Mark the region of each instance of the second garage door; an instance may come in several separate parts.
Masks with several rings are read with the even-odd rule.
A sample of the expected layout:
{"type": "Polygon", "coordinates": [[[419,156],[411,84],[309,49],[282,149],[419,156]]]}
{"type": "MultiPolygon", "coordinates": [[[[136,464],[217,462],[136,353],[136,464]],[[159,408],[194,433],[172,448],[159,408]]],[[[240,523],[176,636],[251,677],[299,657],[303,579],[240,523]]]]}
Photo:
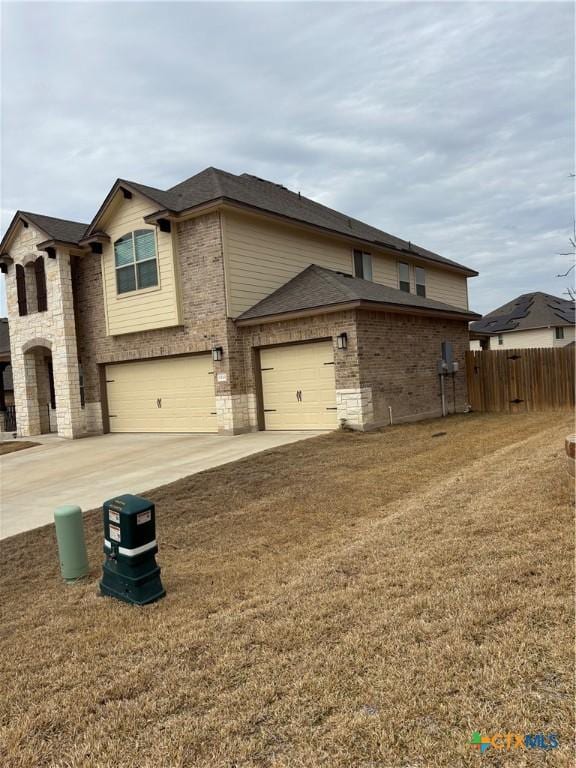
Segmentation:
{"type": "Polygon", "coordinates": [[[300,344],[262,349],[260,355],[265,428],[269,430],[288,430],[333,429],[337,427],[333,346],[331,341],[306,344],[300,344]]]}
{"type": "Polygon", "coordinates": [[[108,407],[111,432],[217,432],[213,366],[210,354],[111,365],[106,367],[108,407]]]}

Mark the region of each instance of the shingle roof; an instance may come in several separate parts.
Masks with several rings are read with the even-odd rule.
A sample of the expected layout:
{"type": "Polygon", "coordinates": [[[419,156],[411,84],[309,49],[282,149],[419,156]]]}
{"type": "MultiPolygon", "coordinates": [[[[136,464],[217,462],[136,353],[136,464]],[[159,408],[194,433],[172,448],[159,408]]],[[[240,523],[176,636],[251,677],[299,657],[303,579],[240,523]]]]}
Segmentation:
{"type": "Polygon", "coordinates": [[[19,211],[18,213],[35,224],[41,229],[48,234],[50,238],[56,240],[68,243],[77,243],[82,237],[88,226],[87,224],[24,211],[19,211]]]}
{"type": "Polygon", "coordinates": [[[139,191],[168,211],[179,213],[212,201],[226,200],[238,203],[372,243],[376,245],[392,248],[406,254],[459,268],[472,275],[478,274],[471,269],[407,241],[403,240],[289,190],[283,186],[246,173],[237,175],[212,167],[210,167],[165,191],[127,180],[119,180],[139,191]]]}
{"type": "Polygon", "coordinates": [[[173,201],[177,211],[182,211],[213,199],[217,199],[221,197],[317,226],[379,245],[398,249],[409,254],[451,265],[476,274],[473,270],[385,232],[307,198],[280,185],[249,174],[236,175],[211,167],[168,190],[169,195],[176,195],[178,199],[173,201]]]}
{"type": "Polygon", "coordinates": [[[553,326],[567,326],[575,324],[575,306],[574,302],[541,292],[524,294],[487,314],[480,320],[471,323],[470,330],[478,333],[497,334],[508,331],[523,330],[553,326]]]}
{"type": "Polygon", "coordinates": [[[475,313],[430,299],[419,296],[373,282],[323,268],[312,264],[278,289],[239,316],[240,321],[309,310],[357,302],[432,311],[449,313],[472,318],[479,316],[475,313]]]}
{"type": "MultiPolygon", "coordinates": [[[[411,256],[453,267],[473,276],[478,272],[456,262],[362,222],[289,190],[283,186],[246,173],[238,175],[210,167],[166,190],[159,189],[128,180],[120,179],[115,184],[124,184],[140,192],[158,205],[159,209],[179,213],[207,203],[218,201],[228,201],[291,219],[379,246],[393,249],[407,258],[411,256]]],[[[20,212],[25,216],[33,220],[54,239],[78,243],[97,222],[105,203],[96,215],[91,225],[30,213],[20,212]]]]}

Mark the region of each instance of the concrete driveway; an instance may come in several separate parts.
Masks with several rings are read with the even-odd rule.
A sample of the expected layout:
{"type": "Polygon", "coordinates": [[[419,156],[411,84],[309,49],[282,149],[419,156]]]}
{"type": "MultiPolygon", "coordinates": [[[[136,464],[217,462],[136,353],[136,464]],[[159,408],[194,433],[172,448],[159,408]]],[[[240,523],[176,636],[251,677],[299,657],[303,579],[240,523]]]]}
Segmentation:
{"type": "Polygon", "coordinates": [[[41,445],[4,455],[0,459],[0,539],[52,522],[54,508],[63,504],[78,504],[85,510],[100,506],[103,501],[121,493],[139,493],[215,466],[227,463],[261,451],[305,439],[318,433],[306,432],[257,432],[237,436],[174,434],[110,434],[71,441],[52,436],[43,436],[41,445]]]}

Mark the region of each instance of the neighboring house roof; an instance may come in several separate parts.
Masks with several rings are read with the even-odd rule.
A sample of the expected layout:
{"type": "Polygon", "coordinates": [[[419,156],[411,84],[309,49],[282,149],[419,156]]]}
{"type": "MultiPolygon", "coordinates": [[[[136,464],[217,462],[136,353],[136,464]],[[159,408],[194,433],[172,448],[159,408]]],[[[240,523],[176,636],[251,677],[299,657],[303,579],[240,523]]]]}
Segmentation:
{"type": "Polygon", "coordinates": [[[480,320],[471,323],[470,332],[492,335],[512,331],[526,330],[554,326],[569,326],[575,324],[575,306],[574,302],[541,292],[535,292],[522,295],[486,315],[480,320]]]}
{"type": "Polygon", "coordinates": [[[317,266],[312,264],[274,292],[237,317],[238,322],[243,323],[275,316],[329,308],[333,311],[344,305],[371,307],[378,305],[382,308],[438,314],[439,313],[471,319],[479,315],[469,311],[373,282],[317,266]]]}
{"type": "Polygon", "coordinates": [[[224,201],[236,203],[255,209],[307,224],[383,247],[391,248],[409,256],[416,257],[446,265],[461,270],[470,275],[477,275],[476,271],[409,242],[401,239],[325,206],[288,189],[281,185],[247,174],[237,175],[210,167],[165,191],[124,179],[118,179],[86,231],[86,236],[92,233],[108,203],[119,187],[124,186],[137,191],[159,205],[161,210],[176,214],[191,210],[199,206],[224,201]]]}

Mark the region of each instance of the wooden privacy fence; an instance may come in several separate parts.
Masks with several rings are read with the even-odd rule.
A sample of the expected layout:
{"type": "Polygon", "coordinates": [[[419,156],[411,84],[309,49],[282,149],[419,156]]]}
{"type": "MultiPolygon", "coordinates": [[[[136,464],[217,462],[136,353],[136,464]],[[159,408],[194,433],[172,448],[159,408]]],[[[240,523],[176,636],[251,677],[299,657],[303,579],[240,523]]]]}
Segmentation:
{"type": "Polygon", "coordinates": [[[474,411],[519,412],[575,408],[575,346],[548,348],[466,351],[466,364],[468,399],[474,411]]]}

